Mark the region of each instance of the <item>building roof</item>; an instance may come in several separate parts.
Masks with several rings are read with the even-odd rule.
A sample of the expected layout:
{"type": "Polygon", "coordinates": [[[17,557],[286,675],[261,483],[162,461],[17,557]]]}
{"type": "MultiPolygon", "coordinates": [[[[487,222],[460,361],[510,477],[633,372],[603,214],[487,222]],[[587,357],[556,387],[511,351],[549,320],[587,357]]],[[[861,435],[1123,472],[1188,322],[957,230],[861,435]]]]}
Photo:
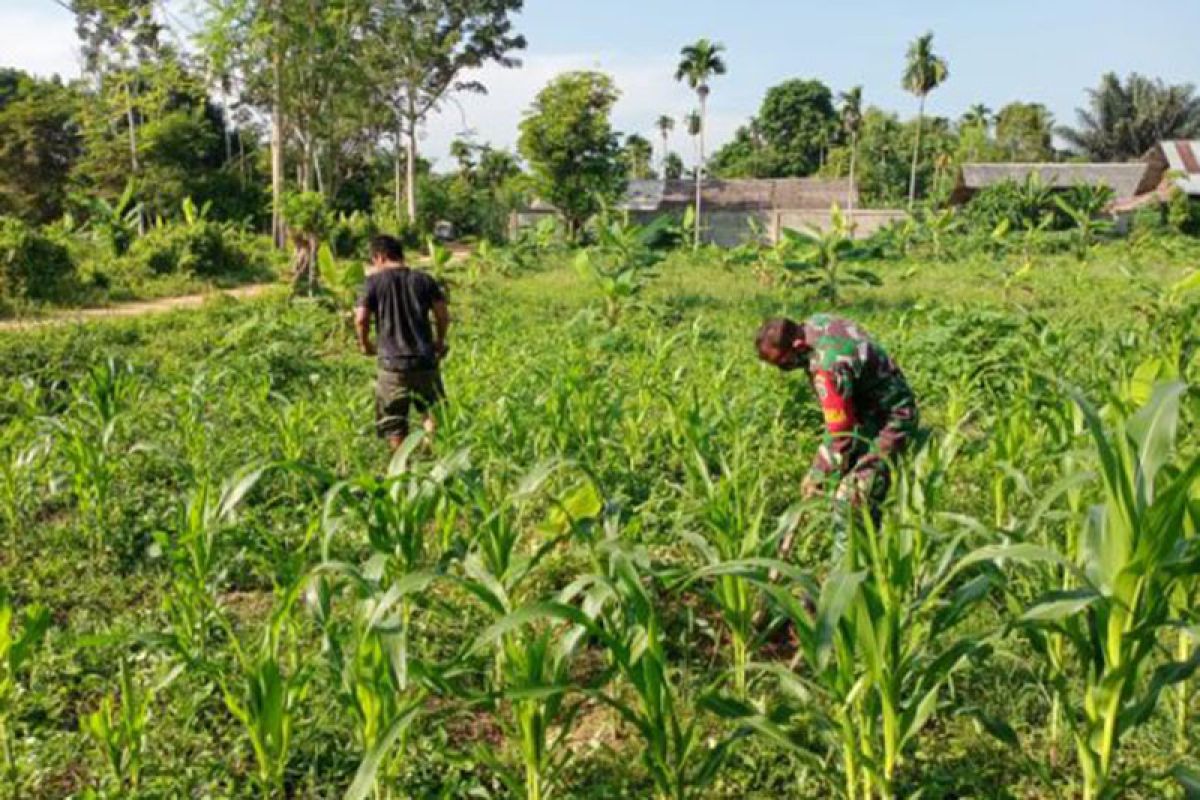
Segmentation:
{"type": "Polygon", "coordinates": [[[1200,140],[1174,140],[1160,142],[1159,148],[1166,160],[1168,170],[1176,175],[1172,176],[1174,184],[1190,196],[1200,196],[1200,140]]]}
{"type": "Polygon", "coordinates": [[[969,163],[962,166],[961,186],[968,190],[977,190],[1008,181],[1024,182],[1031,174],[1037,174],[1046,185],[1058,188],[1068,188],[1076,184],[1105,185],[1112,189],[1117,198],[1131,197],[1153,188],[1150,180],[1150,165],[1144,162],[1127,162],[1123,163],[969,163]]]}
{"type": "MultiPolygon", "coordinates": [[[[851,186],[849,179],[788,178],[784,179],[706,179],[703,184],[702,201],[705,211],[759,211],[817,209],[826,211],[834,204],[845,205],[851,186]]],[[[634,212],[679,211],[695,202],[695,182],[689,179],[669,180],[629,180],[624,199],[618,205],[618,209],[634,212]]],[[[528,210],[539,212],[552,212],[554,208],[544,201],[535,199],[528,210]]],[[[852,198],[857,202],[859,197],[855,187],[852,198]]]]}

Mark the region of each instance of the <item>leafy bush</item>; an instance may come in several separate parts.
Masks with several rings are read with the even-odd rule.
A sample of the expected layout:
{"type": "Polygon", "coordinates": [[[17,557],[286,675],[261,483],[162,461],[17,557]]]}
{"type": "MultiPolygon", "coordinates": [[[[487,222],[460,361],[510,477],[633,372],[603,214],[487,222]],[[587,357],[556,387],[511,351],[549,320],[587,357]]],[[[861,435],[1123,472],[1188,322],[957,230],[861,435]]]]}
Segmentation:
{"type": "Polygon", "coordinates": [[[986,187],[977,193],[964,208],[964,216],[970,225],[979,229],[993,230],[1006,221],[1012,230],[1017,230],[1038,225],[1044,215],[1055,211],[1052,190],[1035,175],[1031,174],[1024,182],[1007,181],[986,187]]]}
{"type": "Polygon", "coordinates": [[[325,234],[330,226],[330,216],[323,196],[319,192],[294,192],[286,194],[283,199],[283,215],[289,227],[302,233],[319,238],[325,234]]]}
{"type": "Polygon", "coordinates": [[[329,235],[329,240],[334,255],[340,258],[366,258],[369,240],[378,230],[375,220],[361,212],[356,211],[349,214],[341,213],[333,223],[329,235]]]}
{"type": "Polygon", "coordinates": [[[47,300],[60,296],[74,275],[75,265],[67,248],[61,243],[16,218],[0,216],[0,299],[22,299],[47,300]]]}
{"type": "Polygon", "coordinates": [[[241,275],[269,268],[269,257],[251,237],[223,224],[201,219],[192,224],[178,225],[160,225],[153,228],[143,237],[134,242],[127,258],[127,264],[136,275],[147,276],[186,273],[206,277],[241,275]]]}

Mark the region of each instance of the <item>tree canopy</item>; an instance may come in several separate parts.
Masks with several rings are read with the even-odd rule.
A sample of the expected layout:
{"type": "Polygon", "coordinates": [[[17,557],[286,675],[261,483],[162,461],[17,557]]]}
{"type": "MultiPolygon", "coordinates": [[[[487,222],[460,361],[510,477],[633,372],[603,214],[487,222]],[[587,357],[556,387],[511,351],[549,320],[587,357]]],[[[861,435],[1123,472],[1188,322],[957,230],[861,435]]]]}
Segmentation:
{"type": "Polygon", "coordinates": [[[610,113],[620,93],[609,76],[598,72],[576,71],[558,76],[539,92],[520,125],[519,150],[531,168],[537,193],[561,213],[573,233],[607,201],[615,201],[624,189],[625,174],[618,134],[611,128],[610,113]]]}

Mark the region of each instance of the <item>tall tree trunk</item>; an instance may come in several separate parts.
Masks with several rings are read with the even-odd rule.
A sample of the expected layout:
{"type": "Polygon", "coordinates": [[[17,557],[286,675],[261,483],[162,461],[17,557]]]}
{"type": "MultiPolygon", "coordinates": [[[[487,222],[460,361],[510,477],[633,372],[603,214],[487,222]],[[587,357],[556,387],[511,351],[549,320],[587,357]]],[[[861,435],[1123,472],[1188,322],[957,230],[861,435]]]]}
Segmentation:
{"type": "Polygon", "coordinates": [[[274,34],[272,64],[272,116],[270,145],[271,151],[272,221],[272,235],[276,249],[283,249],[286,244],[286,234],[282,211],[282,204],[284,185],[284,125],[282,76],[281,14],[280,0],[274,0],[274,34]]]}
{"type": "Polygon", "coordinates": [[[857,133],[852,136],[852,147],[849,171],[849,183],[847,191],[847,207],[850,211],[854,211],[854,206],[856,167],[858,140],[857,133]]]}
{"type": "Polygon", "coordinates": [[[917,122],[917,128],[914,145],[910,176],[908,207],[910,212],[915,204],[916,190],[917,168],[918,166],[923,127],[923,120],[926,94],[920,96],[919,110],[917,122]]]}
{"type": "Polygon", "coordinates": [[[404,205],[404,195],[403,172],[400,162],[400,149],[402,148],[404,140],[404,123],[398,115],[396,117],[396,144],[395,148],[392,152],[396,159],[394,179],[395,177],[396,207],[396,219],[400,222],[400,211],[404,205]]]}
{"type": "Polygon", "coordinates": [[[702,188],[704,175],[705,157],[706,100],[708,95],[703,91],[699,93],[700,113],[700,123],[698,135],[699,149],[696,173],[695,205],[696,211],[694,224],[694,238],[693,245],[694,249],[698,249],[700,244],[702,223],[702,188]]]}
{"type": "Polygon", "coordinates": [[[663,181],[667,179],[667,163],[669,147],[668,134],[667,130],[663,130],[662,133],[663,147],[661,165],[662,177],[663,181]]]}
{"type": "Polygon", "coordinates": [[[416,190],[417,125],[415,103],[414,97],[409,93],[406,120],[407,126],[406,137],[406,210],[410,224],[415,225],[417,209],[416,198],[416,190]]]}

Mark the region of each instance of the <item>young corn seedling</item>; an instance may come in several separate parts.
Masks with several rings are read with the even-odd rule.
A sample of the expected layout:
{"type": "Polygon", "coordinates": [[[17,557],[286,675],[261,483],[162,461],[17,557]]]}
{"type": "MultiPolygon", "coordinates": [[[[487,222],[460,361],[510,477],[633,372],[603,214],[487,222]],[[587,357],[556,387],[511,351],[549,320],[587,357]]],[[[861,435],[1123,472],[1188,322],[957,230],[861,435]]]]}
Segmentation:
{"type": "Polygon", "coordinates": [[[17,696],[21,688],[19,678],[50,626],[50,615],[47,609],[39,605],[27,606],[20,615],[20,626],[14,630],[14,617],[16,613],[7,590],[0,585],[0,743],[6,780],[10,786],[17,786],[18,774],[18,764],[14,756],[10,723],[17,696]]]}
{"type": "Polygon", "coordinates": [[[133,405],[138,389],[130,369],[110,360],[103,365],[92,367],[77,396],[74,406],[76,412],[65,419],[54,419],[50,422],[57,432],[62,453],[68,462],[73,495],[79,504],[94,549],[98,552],[102,548],[109,529],[113,487],[120,464],[120,453],[118,447],[119,425],[127,409],[133,405]]]}
{"type": "Polygon", "coordinates": [[[361,763],[346,797],[359,799],[379,790],[380,780],[392,773],[390,767],[405,750],[407,732],[420,713],[427,693],[418,678],[425,669],[410,653],[409,626],[411,622],[407,607],[400,609],[410,595],[426,590],[435,578],[432,573],[411,573],[385,586],[377,559],[363,570],[338,562],[326,562],[317,568],[309,584],[308,605],[322,629],[324,654],[340,705],[352,717],[362,753],[361,763]],[[356,602],[356,613],[348,626],[338,622],[333,612],[333,597],[343,588],[356,602]]]}
{"type": "Polygon", "coordinates": [[[223,674],[219,679],[226,706],[241,725],[251,744],[257,768],[257,782],[263,798],[277,797],[285,793],[284,777],[291,752],[292,737],[299,706],[306,696],[311,668],[299,666],[295,645],[290,628],[288,618],[301,586],[297,584],[286,591],[273,612],[267,630],[256,648],[248,653],[234,638],[231,642],[238,666],[233,675],[223,674]]]}
{"type": "Polygon", "coordinates": [[[557,600],[539,604],[523,613],[530,621],[544,615],[585,627],[590,638],[605,649],[611,671],[621,678],[627,693],[593,691],[588,694],[614,709],[643,738],[642,762],[655,788],[655,796],[664,800],[682,800],[700,795],[715,778],[734,739],[707,742],[701,716],[689,714],[682,699],[687,689],[666,655],[666,635],[657,600],[645,584],[651,567],[646,552],[615,539],[615,527],[604,541],[595,546],[596,559],[606,565],[604,573],[585,575],[563,590],[557,600]]]}
{"type": "MultiPolygon", "coordinates": [[[[939,472],[903,476],[897,485],[903,495],[923,486],[922,500],[900,499],[908,521],[887,513],[878,529],[866,512],[851,526],[847,560],[818,587],[807,575],[782,562],[764,559],[736,561],[704,570],[713,575],[740,574],[761,586],[800,641],[792,670],[777,664],[752,664],[749,671],[773,678],[784,695],[765,708],[736,698],[709,696],[702,701],[712,711],[782,743],[806,758],[820,758],[823,747],[812,739],[815,732],[841,752],[845,795],[852,800],[901,797],[900,769],[930,718],[937,712],[941,694],[961,665],[990,651],[986,634],[960,632],[959,626],[971,609],[986,599],[995,580],[994,571],[985,571],[966,581],[954,581],[963,539],[924,535],[930,519],[911,518],[916,507],[931,515],[939,472]],[[785,577],[783,585],[770,580],[770,571],[785,577]]],[[[937,457],[923,464],[944,467],[953,453],[952,444],[937,457]]]]}
{"type": "Polygon", "coordinates": [[[1200,647],[1183,653],[1184,657],[1151,667],[1162,655],[1161,634],[1185,622],[1172,617],[1172,599],[1180,585],[1200,573],[1200,557],[1185,532],[1195,486],[1200,479],[1200,456],[1180,468],[1170,467],[1184,385],[1178,382],[1158,385],[1148,405],[1109,431],[1094,408],[1083,397],[1077,397],[1096,451],[1104,502],[1089,509],[1086,525],[1073,553],[1028,543],[986,547],[966,559],[1056,564],[1071,574],[1073,589],[1053,584],[1017,620],[1042,658],[1053,659],[1048,643],[1052,634],[1060,635],[1072,657],[1051,680],[1051,689],[1059,698],[1082,772],[1084,800],[1117,797],[1123,789],[1115,773],[1116,755],[1123,737],[1149,719],[1164,688],[1188,678],[1200,664],[1200,647]]]}
{"type": "Polygon", "coordinates": [[[121,659],[119,680],[119,702],[115,704],[112,697],[106,696],[96,711],[86,715],[80,721],[81,731],[94,741],[101,753],[119,792],[135,791],[140,787],[143,768],[143,756],[152,704],[157,694],[179,674],[182,668],[178,667],[156,685],[145,688],[139,686],[126,659],[121,659]]]}
{"type": "Polygon", "coordinates": [[[499,673],[487,702],[505,704],[510,708],[509,735],[517,741],[524,776],[513,775],[500,761],[485,750],[480,753],[493,767],[513,793],[528,800],[545,800],[555,795],[561,787],[561,777],[573,754],[567,743],[582,704],[580,699],[570,699],[579,690],[574,684],[571,673],[573,661],[585,642],[586,631],[583,627],[540,621],[541,609],[535,604],[503,617],[485,631],[472,645],[472,651],[498,650],[499,673]]]}
{"type": "MultiPolygon", "coordinates": [[[[775,534],[769,537],[763,535],[764,509],[761,496],[761,480],[749,488],[738,485],[745,475],[724,465],[721,478],[714,480],[701,460],[698,468],[705,480],[706,496],[702,514],[707,536],[689,530],[681,536],[702,558],[706,567],[734,561],[766,556],[769,549],[793,531],[800,522],[799,509],[794,509],[781,518],[775,534]]],[[[760,591],[753,582],[741,575],[726,573],[705,581],[706,593],[720,613],[729,641],[729,653],[735,696],[744,700],[747,692],[747,670],[750,654],[757,638],[756,625],[760,602],[760,591]]],[[[694,580],[690,576],[683,581],[684,588],[694,580]]]]}

